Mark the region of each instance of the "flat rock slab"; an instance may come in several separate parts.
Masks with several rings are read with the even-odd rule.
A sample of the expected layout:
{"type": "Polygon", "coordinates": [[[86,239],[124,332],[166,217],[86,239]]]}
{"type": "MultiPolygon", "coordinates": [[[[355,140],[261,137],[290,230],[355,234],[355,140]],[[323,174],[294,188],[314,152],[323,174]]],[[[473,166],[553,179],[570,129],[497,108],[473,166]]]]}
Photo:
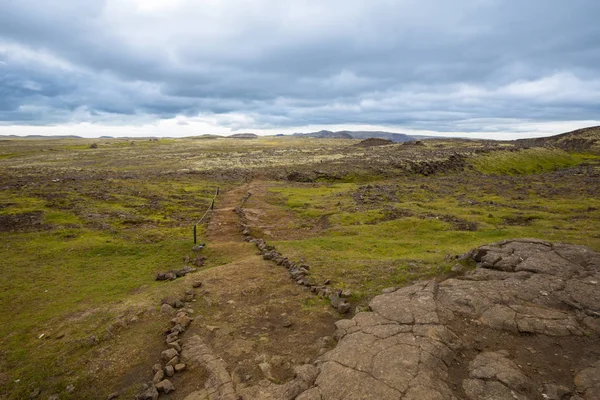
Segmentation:
{"type": "Polygon", "coordinates": [[[544,385],[549,378],[533,374],[536,369],[518,364],[524,350],[531,359],[551,356],[533,349],[525,350],[524,343],[547,343],[556,347],[568,342],[577,347],[578,340],[587,347],[585,360],[568,354],[552,353],[569,372],[560,392],[565,399],[598,399],[600,354],[600,254],[586,247],[549,243],[535,238],[505,241],[476,249],[469,254],[478,264],[476,270],[457,278],[438,283],[433,282],[419,283],[375,297],[370,304],[371,311],[357,314],[353,319],[337,321],[337,347],[322,356],[317,362],[319,373],[311,387],[298,396],[297,400],[330,399],[421,399],[532,399],[551,398],[546,392],[556,391],[556,385],[544,385]],[[490,342],[495,351],[485,351],[476,343],[480,340],[490,342]],[[483,332],[480,338],[467,337],[466,330],[483,332]],[[496,335],[503,335],[509,342],[502,343],[496,335]],[[512,347],[512,353],[502,347],[512,347]]]}

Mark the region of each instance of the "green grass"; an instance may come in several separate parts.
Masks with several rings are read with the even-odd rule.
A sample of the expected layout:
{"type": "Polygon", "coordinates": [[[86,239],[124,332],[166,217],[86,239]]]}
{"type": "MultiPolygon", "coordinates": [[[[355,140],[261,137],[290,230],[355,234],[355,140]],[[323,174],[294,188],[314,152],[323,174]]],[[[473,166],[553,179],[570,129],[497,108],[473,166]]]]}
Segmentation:
{"type": "MultiPolygon", "coordinates": [[[[76,372],[93,349],[88,344],[90,336],[107,337],[106,328],[122,310],[119,304],[131,301],[132,293],[149,293],[164,287],[164,283],[154,281],[155,273],[184,267],[183,258],[192,247],[192,225],[205,210],[214,194],[215,183],[184,176],[177,179],[132,180],[112,179],[108,180],[58,181],[40,177],[39,183],[16,190],[0,191],[0,215],[14,219],[16,231],[0,232],[0,250],[3,259],[2,278],[0,282],[0,349],[2,356],[0,367],[15,378],[0,388],[0,398],[26,398],[33,386],[42,386],[48,391],[60,391],[69,382],[85,379],[83,371],[76,372]],[[18,218],[33,212],[41,213],[41,225],[27,226],[28,220],[18,218]],[[56,340],[57,333],[65,333],[64,339],[56,340]]],[[[217,265],[220,259],[215,256],[210,266],[217,265]]],[[[198,234],[203,237],[202,225],[198,234]]]]}
{"type": "MultiPolygon", "coordinates": [[[[283,253],[297,260],[301,259],[311,264],[311,275],[316,284],[330,278],[336,286],[351,288],[358,302],[365,302],[385,287],[405,284],[413,280],[431,277],[447,271],[456,263],[446,256],[458,255],[483,244],[518,237],[532,237],[581,244],[600,250],[600,198],[589,191],[584,176],[570,175],[563,177],[549,173],[520,175],[509,174],[492,178],[476,173],[423,177],[411,176],[372,183],[367,186],[352,184],[327,185],[297,184],[292,187],[274,184],[271,190],[271,203],[295,214],[293,223],[298,229],[313,226],[324,216],[328,216],[328,228],[300,239],[288,240],[277,232],[272,233],[273,244],[283,253]]],[[[546,166],[549,171],[555,168],[546,166]]]]}
{"type": "Polygon", "coordinates": [[[489,175],[513,175],[537,173],[545,172],[573,166],[580,164],[582,160],[580,156],[566,152],[560,149],[538,148],[532,148],[510,152],[500,151],[474,157],[469,161],[476,170],[489,175]]]}

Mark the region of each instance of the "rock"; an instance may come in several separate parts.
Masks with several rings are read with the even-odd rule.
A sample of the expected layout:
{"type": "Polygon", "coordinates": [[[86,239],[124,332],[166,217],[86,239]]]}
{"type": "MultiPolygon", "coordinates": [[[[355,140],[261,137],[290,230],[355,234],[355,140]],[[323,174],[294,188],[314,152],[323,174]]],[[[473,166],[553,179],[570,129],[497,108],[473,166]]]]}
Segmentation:
{"type": "Polygon", "coordinates": [[[113,392],[108,395],[107,400],[113,400],[120,397],[120,393],[118,392],[113,392]]]}
{"type": "Polygon", "coordinates": [[[181,372],[185,370],[186,368],[186,364],[182,363],[178,363],[180,364],[176,364],[174,367],[175,372],[181,372]]]}
{"type": "Polygon", "coordinates": [[[67,393],[71,393],[75,390],[75,386],[73,384],[69,384],[65,389],[65,390],[67,393]]]}
{"type": "Polygon", "coordinates": [[[176,300],[173,305],[174,308],[182,308],[184,307],[184,303],[180,300],[176,300]]]}
{"type": "Polygon", "coordinates": [[[348,302],[342,301],[344,302],[339,303],[336,309],[340,314],[345,314],[349,312],[351,308],[351,306],[348,302]]]}
{"type": "Polygon", "coordinates": [[[41,393],[41,389],[40,388],[36,388],[29,394],[30,399],[34,399],[38,397],[41,393]]]}
{"type": "Polygon", "coordinates": [[[161,352],[161,359],[165,361],[168,361],[175,357],[179,355],[179,352],[176,350],[172,348],[170,348],[161,352]]]}
{"type": "Polygon", "coordinates": [[[470,379],[465,380],[463,387],[468,398],[473,400],[484,399],[512,400],[515,397],[523,400],[527,399],[526,393],[533,391],[529,378],[521,372],[516,364],[510,360],[501,352],[487,352],[477,355],[469,365],[470,372],[469,375],[470,379]]]}
{"type": "Polygon", "coordinates": [[[170,314],[173,312],[173,308],[171,305],[167,304],[162,304],[160,310],[161,313],[170,314]]]}
{"type": "Polygon", "coordinates": [[[164,370],[166,375],[166,376],[171,377],[173,376],[175,371],[173,366],[169,365],[167,365],[164,370]]]}
{"type": "Polygon", "coordinates": [[[155,385],[157,390],[163,392],[167,394],[175,390],[175,388],[171,381],[167,379],[165,379],[155,385]]]}
{"type": "Polygon", "coordinates": [[[167,346],[174,349],[178,352],[182,351],[181,350],[181,347],[179,343],[180,342],[175,341],[175,342],[168,343],[167,346]]]}
{"type": "Polygon", "coordinates": [[[179,334],[176,332],[175,332],[167,335],[166,340],[167,345],[171,343],[175,342],[179,340],[179,334]]]}
{"type": "Polygon", "coordinates": [[[399,289],[396,287],[388,287],[390,288],[385,288],[382,290],[382,294],[387,294],[395,292],[395,291],[399,289]]]}
{"type": "Polygon", "coordinates": [[[49,395],[48,400],[59,400],[59,396],[58,394],[54,394],[50,396],[49,395]]]}
{"type": "Polygon", "coordinates": [[[451,269],[452,272],[459,273],[463,271],[464,269],[464,267],[460,264],[455,264],[451,269]]]}
{"type": "Polygon", "coordinates": [[[342,299],[340,297],[337,293],[335,293],[331,295],[329,297],[331,307],[338,309],[336,308],[342,303],[342,299]]]}
{"type": "Polygon", "coordinates": [[[590,367],[583,370],[578,373],[575,377],[574,381],[578,392],[581,393],[586,400],[600,399],[600,360],[590,367]]]}
{"type": "Polygon", "coordinates": [[[344,290],[342,290],[340,294],[340,297],[344,298],[348,298],[351,297],[352,294],[350,290],[346,289],[344,290]]]}
{"type": "Polygon", "coordinates": [[[193,288],[198,288],[202,287],[203,283],[204,282],[199,281],[195,281],[192,285],[193,288]]]}
{"type": "Polygon", "coordinates": [[[161,364],[157,363],[153,365],[152,369],[153,373],[155,373],[161,370],[162,370],[162,368],[161,364]]]}
{"type": "Polygon", "coordinates": [[[563,400],[567,395],[571,394],[571,390],[565,386],[553,384],[544,384],[544,391],[543,395],[544,399],[549,400],[563,400]]]}
{"type": "Polygon", "coordinates": [[[166,365],[169,366],[174,366],[179,363],[179,358],[180,357],[176,356],[169,361],[168,361],[166,365]]]}
{"type": "Polygon", "coordinates": [[[275,379],[272,375],[271,369],[271,365],[268,363],[264,362],[259,364],[259,368],[260,368],[263,374],[267,379],[271,381],[275,381],[275,379]]]}
{"type": "Polygon", "coordinates": [[[155,384],[163,380],[164,378],[164,373],[161,368],[161,370],[157,371],[154,376],[153,379],[153,383],[155,383],[155,384]]]}
{"type": "Polygon", "coordinates": [[[184,332],[185,332],[185,328],[182,326],[178,324],[177,324],[170,329],[170,333],[173,334],[173,333],[180,334],[184,332]]]}
{"type": "Polygon", "coordinates": [[[143,385],[143,388],[141,392],[138,396],[138,400],[157,400],[159,396],[159,394],[157,390],[152,382],[148,384],[143,385]]]}

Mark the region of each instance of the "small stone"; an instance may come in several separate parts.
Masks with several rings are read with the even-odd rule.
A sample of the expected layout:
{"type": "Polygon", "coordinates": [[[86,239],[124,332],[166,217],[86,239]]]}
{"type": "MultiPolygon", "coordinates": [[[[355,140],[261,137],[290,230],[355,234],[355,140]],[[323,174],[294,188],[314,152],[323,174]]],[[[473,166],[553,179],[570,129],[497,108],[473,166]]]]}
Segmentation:
{"type": "Polygon", "coordinates": [[[286,319],[282,324],[282,326],[288,328],[286,327],[290,327],[292,326],[292,322],[291,321],[286,319]]]}
{"type": "Polygon", "coordinates": [[[69,384],[65,389],[65,390],[67,393],[71,393],[75,390],[75,386],[71,384],[69,384]]]}
{"type": "Polygon", "coordinates": [[[155,384],[163,380],[164,378],[164,373],[161,368],[161,370],[157,371],[154,376],[153,379],[153,383],[155,383],[155,384]]]}
{"type": "Polygon", "coordinates": [[[337,311],[341,314],[345,314],[349,312],[351,307],[351,305],[347,302],[342,302],[336,307],[337,311]]]}
{"type": "Polygon", "coordinates": [[[199,281],[197,281],[193,283],[192,286],[194,288],[200,288],[202,286],[203,282],[199,281]]]}
{"type": "Polygon", "coordinates": [[[335,308],[336,308],[343,302],[337,293],[335,293],[330,296],[329,297],[330,302],[332,307],[335,308]]]}
{"type": "Polygon", "coordinates": [[[110,394],[109,394],[107,398],[107,400],[113,400],[119,397],[120,397],[120,393],[118,392],[114,392],[110,394]]]}
{"type": "Polygon", "coordinates": [[[30,399],[34,399],[38,397],[41,393],[41,389],[39,388],[35,388],[30,394],[30,399]]]}
{"type": "Polygon", "coordinates": [[[211,332],[215,332],[214,331],[219,329],[220,328],[216,326],[206,325],[205,328],[211,332]]]}
{"type": "Polygon", "coordinates": [[[170,349],[164,350],[161,354],[161,359],[168,361],[175,357],[179,355],[179,352],[176,350],[172,348],[168,348],[170,349]]]}
{"type": "Polygon", "coordinates": [[[271,365],[265,362],[259,364],[259,367],[263,373],[263,374],[268,380],[273,381],[275,380],[271,372],[271,365]]]}
{"type": "Polygon", "coordinates": [[[152,369],[153,373],[157,373],[155,372],[162,370],[162,368],[161,364],[157,363],[153,365],[152,369]]]}
{"type": "Polygon", "coordinates": [[[178,363],[180,364],[176,364],[174,367],[175,372],[179,372],[177,373],[184,371],[186,368],[186,364],[182,363],[178,363]]]}
{"type": "Polygon", "coordinates": [[[180,342],[175,341],[167,344],[169,348],[173,348],[174,349],[178,352],[182,351],[181,350],[181,347],[179,343],[180,342]]]}
{"type": "Polygon", "coordinates": [[[391,287],[387,288],[384,288],[382,291],[383,294],[387,294],[395,292],[395,291],[399,289],[396,287],[391,287]]]}
{"type": "Polygon", "coordinates": [[[173,305],[174,308],[182,308],[184,307],[184,303],[180,300],[176,300],[173,305]]]}
{"type": "Polygon", "coordinates": [[[331,281],[330,279],[326,279],[324,283],[324,285],[328,285],[332,282],[331,281]]]}
{"type": "Polygon", "coordinates": [[[166,338],[166,343],[169,344],[173,342],[175,342],[179,340],[179,338],[178,333],[174,332],[176,333],[170,333],[166,338]]]}
{"type": "Polygon", "coordinates": [[[163,369],[165,370],[165,374],[169,377],[171,377],[173,376],[175,371],[174,372],[174,367],[170,365],[168,365],[163,369]]]}
{"type": "Polygon", "coordinates": [[[173,312],[173,308],[171,305],[167,304],[162,304],[161,309],[160,307],[160,312],[163,313],[170,314],[173,312]]]}
{"type": "Polygon", "coordinates": [[[179,324],[178,324],[171,328],[170,333],[175,333],[179,334],[185,332],[185,328],[179,324]]]}
{"type": "Polygon", "coordinates": [[[148,384],[143,385],[143,389],[138,397],[139,400],[157,400],[159,395],[159,394],[156,388],[152,382],[148,382],[150,383],[148,384]]]}
{"type": "Polygon", "coordinates": [[[179,357],[177,356],[175,356],[165,365],[170,366],[174,366],[179,363],[179,357]]]}
{"type": "Polygon", "coordinates": [[[59,396],[58,394],[54,394],[50,396],[49,395],[48,400],[59,400],[59,396]]]}
{"type": "Polygon", "coordinates": [[[544,390],[545,394],[544,398],[550,400],[562,400],[566,395],[571,394],[571,390],[565,386],[553,384],[545,384],[544,390]]]}
{"type": "Polygon", "coordinates": [[[340,296],[346,298],[351,297],[351,291],[347,289],[341,292],[340,296]]]}
{"type": "Polygon", "coordinates": [[[167,394],[175,390],[175,388],[173,384],[167,379],[165,379],[155,385],[156,389],[167,394]]]}
{"type": "Polygon", "coordinates": [[[452,272],[458,273],[462,272],[464,267],[460,264],[455,264],[451,269],[452,272]]]}

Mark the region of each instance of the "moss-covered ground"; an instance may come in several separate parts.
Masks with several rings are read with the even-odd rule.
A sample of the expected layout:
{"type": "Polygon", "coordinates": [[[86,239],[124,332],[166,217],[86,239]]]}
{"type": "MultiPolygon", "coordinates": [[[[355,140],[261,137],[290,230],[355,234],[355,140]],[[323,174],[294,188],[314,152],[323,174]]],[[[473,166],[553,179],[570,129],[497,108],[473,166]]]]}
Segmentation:
{"type": "MultiPolygon", "coordinates": [[[[505,143],[490,148],[489,143],[470,141],[434,141],[421,148],[399,145],[364,148],[354,146],[357,141],[292,138],[267,138],[255,140],[209,139],[156,140],[0,140],[0,398],[25,399],[34,388],[42,387],[44,395],[61,392],[61,399],[75,398],[64,389],[71,383],[93,398],[96,389],[132,378],[136,368],[148,371],[143,346],[161,345],[163,321],[146,317],[148,310],[156,312],[161,298],[183,288],[179,283],[154,282],[155,273],[182,267],[192,245],[192,226],[204,213],[218,186],[223,192],[252,180],[268,181],[262,214],[254,229],[286,255],[309,262],[313,281],[332,280],[335,286],[351,288],[355,304],[364,303],[383,287],[404,284],[416,279],[445,275],[456,262],[452,257],[481,244],[514,237],[531,237],[584,244],[600,251],[600,198],[598,156],[574,154],[554,149],[498,150],[513,147],[505,143]],[[412,173],[410,167],[431,160],[442,160],[459,153],[465,165],[425,175],[412,173]]],[[[235,246],[221,247],[207,246],[208,268],[236,260],[235,246]]],[[[206,239],[201,226],[200,240],[206,239]]]]}

